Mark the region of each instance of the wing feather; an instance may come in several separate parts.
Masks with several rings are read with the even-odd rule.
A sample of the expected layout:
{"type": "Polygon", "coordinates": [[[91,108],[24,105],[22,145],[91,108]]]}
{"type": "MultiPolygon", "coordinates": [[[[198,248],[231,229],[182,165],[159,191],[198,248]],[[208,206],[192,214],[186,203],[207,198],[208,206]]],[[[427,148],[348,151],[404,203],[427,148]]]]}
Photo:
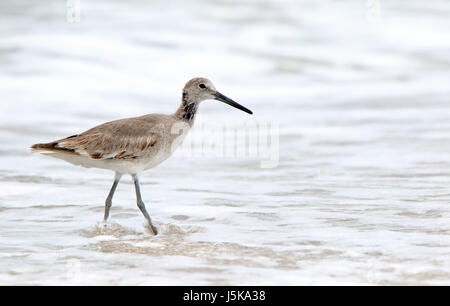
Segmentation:
{"type": "Polygon", "coordinates": [[[141,136],[127,135],[128,136],[121,135],[117,136],[113,134],[105,133],[94,133],[96,134],[87,133],[68,139],[67,138],[57,142],[56,147],[66,151],[71,150],[80,155],[95,159],[115,159],[119,160],[130,159],[135,159],[146,154],[155,144],[157,140],[157,136],[154,134],[150,134],[141,136]]]}
{"type": "Polygon", "coordinates": [[[161,128],[160,120],[165,120],[169,117],[162,115],[154,114],[135,118],[124,119],[108,122],[93,128],[81,134],[75,135],[49,143],[32,145],[31,150],[39,152],[58,152],[83,156],[93,159],[109,159],[120,160],[135,159],[150,154],[152,147],[157,143],[159,132],[161,128]]]}

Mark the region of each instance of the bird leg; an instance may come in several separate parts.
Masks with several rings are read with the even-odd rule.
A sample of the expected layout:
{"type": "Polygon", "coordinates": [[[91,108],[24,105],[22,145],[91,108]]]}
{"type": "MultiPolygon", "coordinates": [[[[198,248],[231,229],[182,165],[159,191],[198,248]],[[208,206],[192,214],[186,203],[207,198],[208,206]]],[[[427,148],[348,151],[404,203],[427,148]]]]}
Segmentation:
{"type": "Polygon", "coordinates": [[[132,177],[134,182],[136,194],[137,201],[137,205],[140,210],[146,219],[151,230],[154,235],[158,235],[156,234],[158,233],[156,228],[152,223],[151,219],[145,207],[145,205],[142,199],[140,189],[138,176],[136,174],[132,174],[132,177]]]}
{"type": "Polygon", "coordinates": [[[117,172],[116,171],[114,181],[110,191],[107,197],[105,202],[105,206],[104,221],[106,222],[109,216],[109,212],[112,205],[112,200],[116,189],[121,178],[122,174],[121,174],[117,172]]]}

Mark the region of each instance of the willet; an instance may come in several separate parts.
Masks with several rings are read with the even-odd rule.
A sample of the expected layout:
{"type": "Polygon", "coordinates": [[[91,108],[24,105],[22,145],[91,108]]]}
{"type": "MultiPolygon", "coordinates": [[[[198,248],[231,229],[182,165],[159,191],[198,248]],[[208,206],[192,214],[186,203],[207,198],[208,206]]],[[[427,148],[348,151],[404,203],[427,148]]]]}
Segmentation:
{"type": "Polygon", "coordinates": [[[105,202],[104,222],[108,219],[110,209],[115,191],[120,180],[124,174],[130,174],[134,183],[138,207],[146,219],[153,234],[157,235],[157,228],[153,225],[141,196],[139,181],[139,176],[143,171],[155,167],[171,155],[193,125],[199,103],[205,100],[214,99],[223,102],[248,113],[252,115],[251,111],[217,91],[211,81],[205,78],[193,78],[183,88],[181,105],[173,115],[151,114],[138,117],[117,120],[105,123],[90,129],[82,133],[48,143],[31,145],[31,151],[61,159],[73,164],[89,168],[100,168],[115,171],[115,176],[113,184],[105,202]]]}

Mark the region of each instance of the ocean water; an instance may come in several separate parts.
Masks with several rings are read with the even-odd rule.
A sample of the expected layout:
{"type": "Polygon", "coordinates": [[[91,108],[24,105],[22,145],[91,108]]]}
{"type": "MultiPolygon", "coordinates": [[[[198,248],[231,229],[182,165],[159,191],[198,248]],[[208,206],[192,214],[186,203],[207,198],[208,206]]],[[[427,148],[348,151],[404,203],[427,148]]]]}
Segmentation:
{"type": "MultiPolygon", "coordinates": [[[[321,284],[394,285],[450,285],[450,25],[448,1],[394,1],[219,1],[42,1],[38,2],[3,0],[0,9],[0,285],[32,284],[179,285],[296,285],[321,284]],[[272,164],[263,168],[264,148],[259,148],[256,154],[216,154],[210,151],[191,154],[185,148],[156,168],[146,171],[141,178],[143,198],[161,235],[151,236],[137,207],[131,179],[125,177],[118,188],[108,224],[102,224],[104,201],[114,178],[112,172],[76,167],[59,160],[29,154],[29,145],[69,136],[106,121],[156,112],[172,113],[179,104],[183,83],[195,76],[209,77],[220,91],[254,111],[253,117],[212,100],[203,103],[187,145],[225,138],[222,130],[238,131],[256,127],[257,133],[268,132],[272,164]]],[[[224,149],[234,145],[224,140],[224,149]]]]}

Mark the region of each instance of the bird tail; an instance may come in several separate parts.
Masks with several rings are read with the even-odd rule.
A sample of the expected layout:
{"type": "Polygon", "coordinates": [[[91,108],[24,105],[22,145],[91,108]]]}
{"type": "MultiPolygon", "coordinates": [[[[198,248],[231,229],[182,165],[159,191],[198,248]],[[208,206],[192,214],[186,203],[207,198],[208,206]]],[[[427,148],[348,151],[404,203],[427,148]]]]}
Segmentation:
{"type": "Polygon", "coordinates": [[[30,148],[31,152],[36,153],[49,153],[60,150],[56,147],[58,143],[56,142],[49,142],[51,143],[47,143],[33,144],[30,148]]]}
{"type": "Polygon", "coordinates": [[[74,149],[66,146],[62,146],[61,143],[69,139],[77,137],[79,135],[74,135],[69,137],[59,140],[47,143],[33,144],[30,148],[31,152],[36,153],[44,154],[59,153],[67,153],[76,154],[78,155],[74,149]]]}

